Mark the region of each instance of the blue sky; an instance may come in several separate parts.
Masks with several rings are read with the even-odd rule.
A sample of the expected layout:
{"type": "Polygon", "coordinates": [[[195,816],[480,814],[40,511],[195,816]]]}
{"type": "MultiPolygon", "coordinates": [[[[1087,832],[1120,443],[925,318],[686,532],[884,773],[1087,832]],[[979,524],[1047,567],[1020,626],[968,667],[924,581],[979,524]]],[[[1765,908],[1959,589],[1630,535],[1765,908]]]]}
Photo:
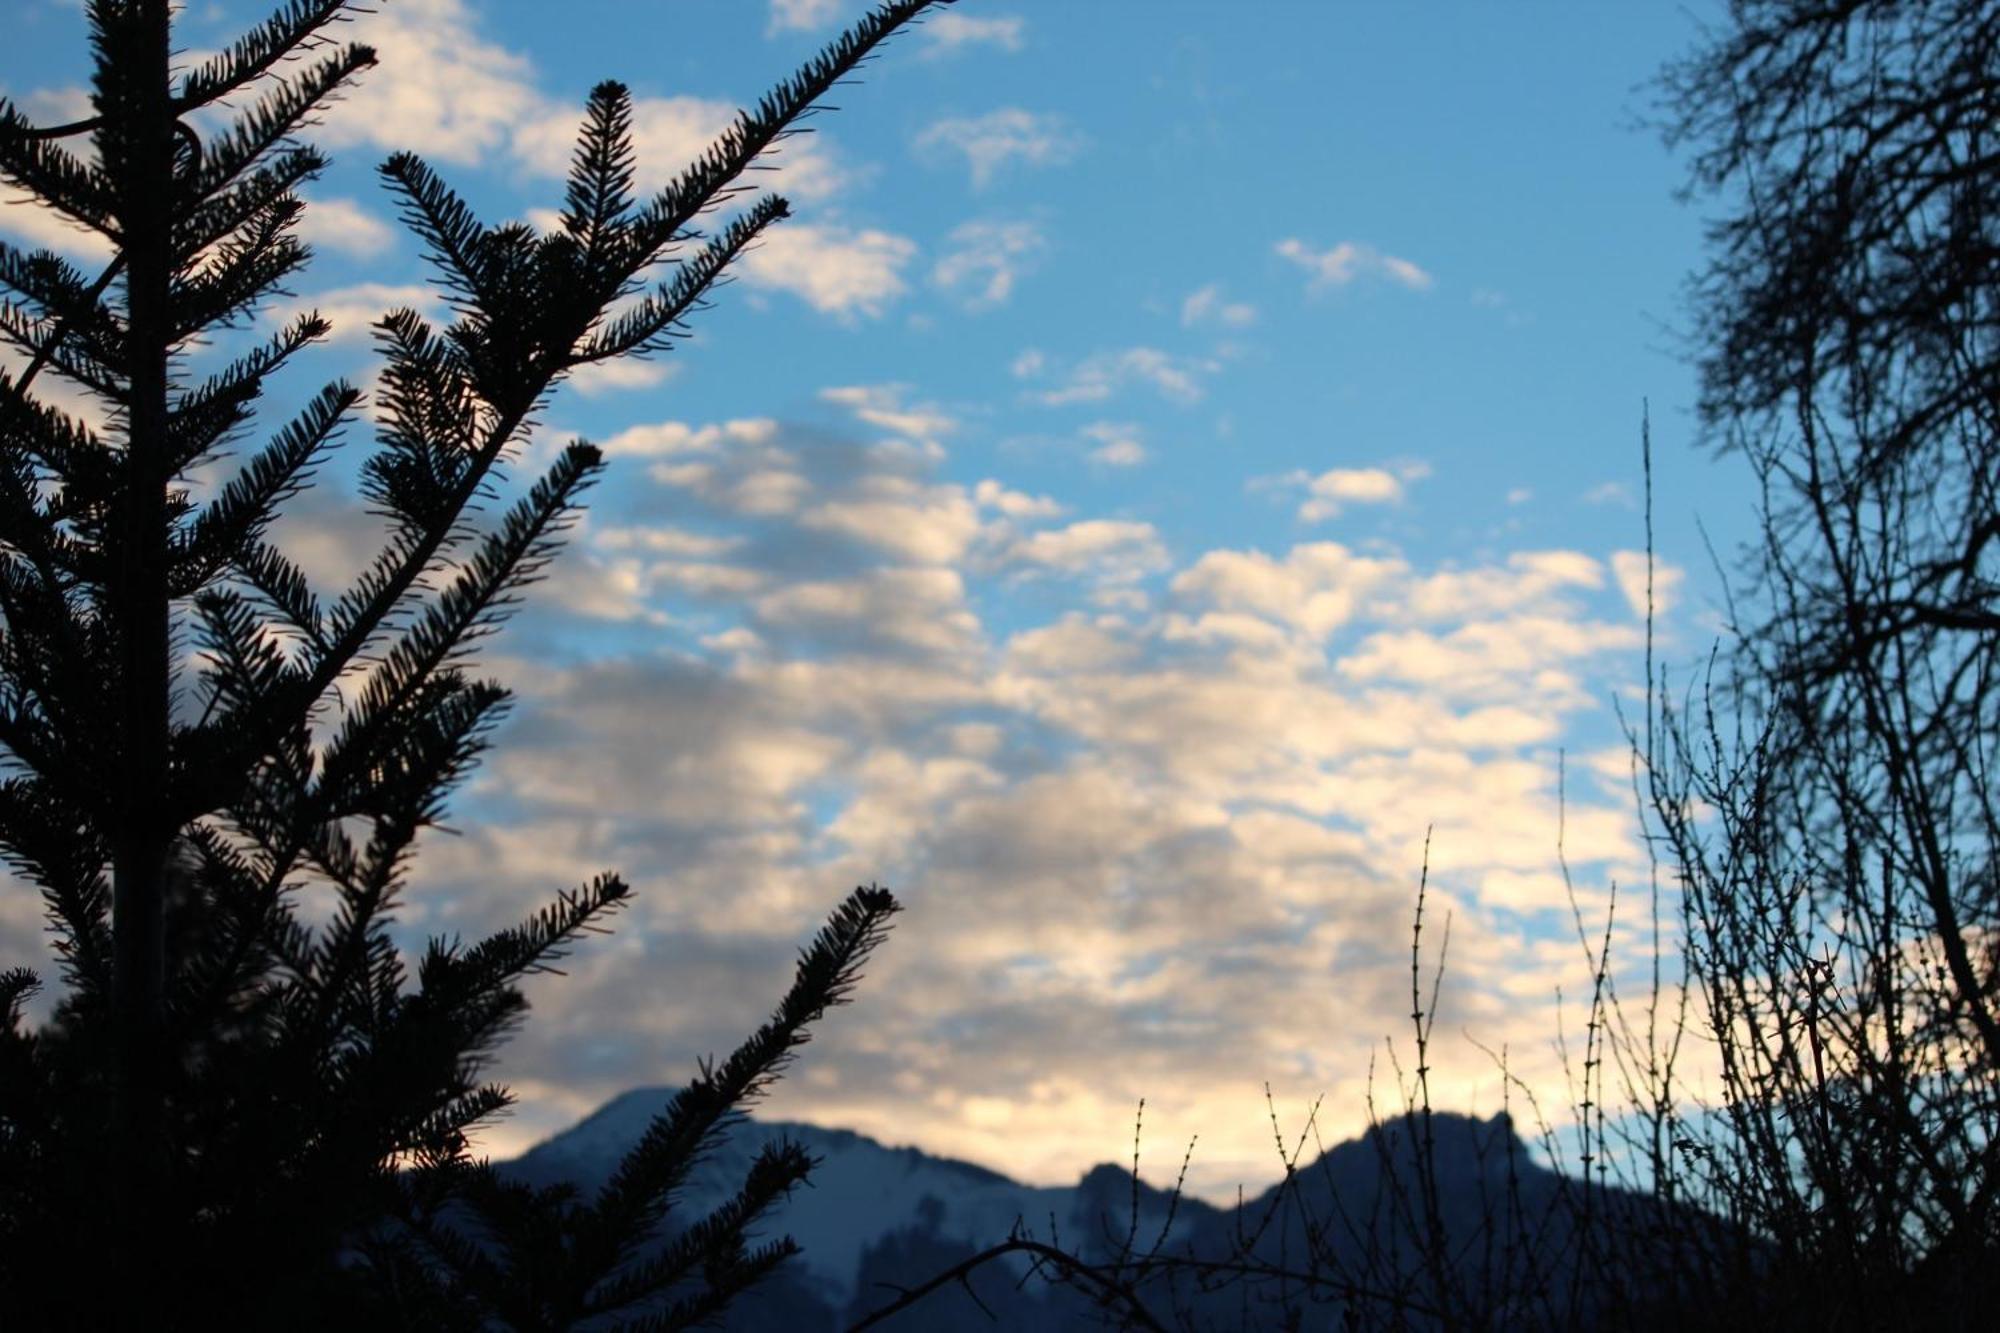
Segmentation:
{"type": "MultiPolygon", "coordinates": [[[[428,836],[402,920],[414,934],[491,929],[602,867],[623,870],[642,897],[615,932],[533,987],[536,1014],[501,1063],[523,1104],[487,1141],[511,1152],[632,1084],[671,1082],[751,1029],[784,986],[792,949],[853,883],[887,882],[910,907],[852,1008],[834,1014],[767,1112],[848,1126],[1052,1183],[1125,1151],[1140,1096],[1160,1171],[1199,1133],[1192,1185],[1217,1198],[1276,1175],[1262,1087],[1294,1126],[1314,1096],[1330,1138],[1361,1123],[1371,1055],[1383,1104],[1397,1102],[1382,1039],[1407,1052],[1408,918],[1428,826],[1435,907],[1454,917],[1435,1094],[1446,1105],[1495,1110],[1501,1079],[1471,1040],[1499,1049],[1562,1118],[1554,996],[1589,984],[1556,867],[1558,753],[1568,753],[1568,850],[1586,915],[1647,883],[1614,704],[1642,681],[1641,402],[1654,422],[1663,658],[1698,660],[1719,623],[1697,518],[1723,552],[1747,534],[1753,498],[1741,467],[1695,451],[1679,291],[1700,256],[1700,212],[1672,198],[1682,172],[1640,120],[1646,80],[1715,6],[970,1],[897,41],[769,173],[796,207],[672,354],[566,385],[516,475],[576,434],[605,445],[613,464],[560,567],[483,658],[520,700],[446,835],[428,836]]],[[[635,89],[642,177],[661,182],[748,101],[860,11],[851,0],[386,1],[351,29],[384,57],[316,132],[337,163],[308,193],[316,260],[293,297],[334,317],[337,337],[286,390],[371,374],[365,326],[392,303],[439,307],[371,169],[391,149],[416,148],[495,220],[553,208],[583,94],[606,76],[635,89]]],[[[75,107],[84,73],[80,14],[63,0],[17,0],[0,86],[38,115],[75,107]]],[[[284,529],[326,589],[361,566],[374,535],[335,468],[284,529]]],[[[178,30],[190,53],[220,45],[256,7],[190,2],[178,30]]],[[[34,902],[15,893],[0,918],[9,958],[43,949],[34,902]]],[[[83,243],[29,207],[2,208],[0,230],[73,250],[83,243]]],[[[1615,937],[1627,961],[1645,945],[1636,909],[1615,937]]]]}

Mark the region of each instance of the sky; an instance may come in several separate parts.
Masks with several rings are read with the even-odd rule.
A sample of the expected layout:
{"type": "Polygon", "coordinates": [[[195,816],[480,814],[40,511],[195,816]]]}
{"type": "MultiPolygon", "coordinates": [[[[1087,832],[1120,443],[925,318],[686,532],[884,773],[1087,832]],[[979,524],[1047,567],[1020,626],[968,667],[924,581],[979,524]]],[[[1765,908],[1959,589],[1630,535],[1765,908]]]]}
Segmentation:
{"type": "MultiPolygon", "coordinates": [[[[1452,924],[1430,1081],[1437,1105],[1490,1114],[1504,1094],[1497,1052],[1557,1125],[1570,1115],[1557,1033],[1578,1042],[1590,972],[1560,868],[1566,853],[1584,926],[1600,932],[1617,885],[1614,955],[1643,975],[1650,880],[1623,727],[1642,721],[1647,568],[1640,425],[1653,426],[1657,657],[1684,680],[1720,631],[1720,559],[1755,529],[1748,473],[1698,447],[1683,285],[1702,258],[1702,208],[1675,198],[1685,172],[1646,122],[1649,79],[1717,6],[968,0],[894,41],[761,176],[794,205],[669,355],[581,374],[559,392],[511,475],[521,487],[572,437],[601,444],[611,463],[557,567],[479,660],[518,700],[444,829],[425,834],[398,922],[408,940],[497,929],[603,868],[623,872],[639,895],[615,928],[530,985],[533,1013],[496,1068],[521,1102],[481,1143],[508,1156],[630,1086],[675,1083],[749,1033],[781,995],[797,948],[854,884],[888,884],[907,908],[849,1007],[834,1011],[759,1113],[851,1128],[1051,1185],[1128,1156],[1143,1097],[1146,1176],[1169,1181],[1195,1135],[1189,1187],[1219,1201],[1279,1176],[1271,1123],[1337,1140],[1399,1105],[1410,1067],[1410,921],[1428,837],[1427,970],[1446,915],[1452,924]]],[[[392,150],[419,151],[491,221],[552,219],[584,95],[604,77],[632,86],[642,184],[661,185],[747,103],[859,15],[856,0],[383,0],[348,30],[382,56],[311,134],[336,160],[306,192],[314,264],[262,318],[318,307],[335,335],[277,386],[271,419],[336,375],[371,382],[368,324],[391,306],[444,309],[372,168],[392,150]]],[[[12,0],[0,91],[47,119],[77,112],[87,68],[76,3],[12,0]]],[[[351,461],[298,501],[279,535],[326,592],[359,571],[379,537],[351,491],[351,461]]],[[[255,5],[191,0],[176,31],[191,59],[260,16],[255,5]]],[[[48,962],[38,903],[18,889],[0,905],[0,958],[48,962]]],[[[90,243],[10,195],[0,232],[90,259],[90,243]]]]}

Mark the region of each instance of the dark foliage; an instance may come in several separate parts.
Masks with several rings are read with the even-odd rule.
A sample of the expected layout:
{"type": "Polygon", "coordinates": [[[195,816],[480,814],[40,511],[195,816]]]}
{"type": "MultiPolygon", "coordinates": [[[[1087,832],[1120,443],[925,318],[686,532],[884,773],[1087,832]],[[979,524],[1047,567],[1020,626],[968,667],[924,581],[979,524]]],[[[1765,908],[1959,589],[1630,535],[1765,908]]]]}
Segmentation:
{"type": "Polygon", "coordinates": [[[779,1071],[822,1010],[841,1001],[897,906],[885,890],[857,890],[811,945],[776,1016],[726,1062],[701,1070],[594,1201],[505,1186],[467,1156],[466,1133],[509,1101],[483,1074],[496,1047],[525,1012],[519,982],[601,926],[629,894],[612,874],[567,891],[530,920],[473,944],[437,938],[412,966],[389,934],[419,831],[436,823],[508,701],[504,688],[469,673],[469,654],[542,572],[603,463],[581,440],[503,505],[505,463],[557,383],[582,364],[666,349],[726,266],[786,211],[781,198],[759,198],[709,237],[694,222],[745,188],[742,174],[887,37],[939,0],[886,2],[739,119],[664,191],[634,193],[629,95],[613,82],[592,92],[556,231],[483,224],[426,164],[400,153],[380,169],[453,300],[448,326],[399,310],[376,327],[385,367],[362,490],[391,532],[354,586],[325,601],[269,535],[272,520],[341,443],[361,394],[330,383],[209,491],[189,479],[246,438],[268,379],[328,330],[309,314],[200,379],[188,355],[202,335],[236,328],[306,262],[294,189],[324,165],[296,133],[374,54],[334,38],[347,0],[292,0],[217,56],[174,78],[169,0],[92,0],[93,115],[73,125],[39,126],[0,100],[0,173],[114,247],[101,274],[0,243],[0,336],[26,360],[0,387],[0,853],[43,897],[64,990],[47,1025],[28,1030],[19,1009],[39,981],[24,969],[0,979],[0,1305],[9,1328],[681,1327],[710,1315],[788,1255],[788,1243],[750,1247],[743,1230],[811,1168],[804,1152],[776,1147],[758,1160],[736,1196],[642,1264],[634,1255],[672,1206],[689,1166],[779,1071]],[[52,377],[89,396],[102,427],[53,408],[35,390],[52,377]],[[324,922],[299,909],[308,888],[334,904],[324,922]],[[227,128],[197,133],[195,113],[228,109],[227,128]],[[651,271],[687,245],[662,282],[651,271]]]}

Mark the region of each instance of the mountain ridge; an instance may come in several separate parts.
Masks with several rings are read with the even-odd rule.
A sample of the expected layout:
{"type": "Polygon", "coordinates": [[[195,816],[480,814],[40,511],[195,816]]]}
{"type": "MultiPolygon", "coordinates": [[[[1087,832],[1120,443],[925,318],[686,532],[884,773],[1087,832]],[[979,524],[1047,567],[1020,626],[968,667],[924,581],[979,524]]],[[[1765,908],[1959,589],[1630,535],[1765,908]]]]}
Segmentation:
{"type": "MultiPolygon", "coordinates": [[[[1394,1117],[1329,1148],[1279,1181],[1228,1209],[1140,1181],[1122,1164],[1100,1162],[1068,1186],[1028,1186],[986,1166],[881,1142],[857,1131],[790,1121],[741,1120],[693,1170],[676,1208],[677,1217],[697,1218],[733,1194],[759,1150],[777,1139],[798,1143],[820,1160],[808,1185],[775,1209],[762,1231],[766,1239],[789,1233],[802,1254],[733,1309],[726,1328],[781,1328],[802,1333],[841,1328],[909,1288],[1015,1235],[1031,1235],[1092,1263],[1116,1259],[1124,1245],[1181,1259],[1235,1256],[1258,1263],[1297,1262],[1301,1247],[1406,1289],[1426,1259],[1425,1190],[1433,1188],[1444,1233],[1460,1252],[1507,1207],[1544,1221],[1534,1244],[1547,1247],[1525,1270],[1544,1289],[1567,1280],[1578,1262],[1569,1197],[1577,1183],[1534,1162],[1505,1113],[1489,1118],[1438,1112],[1394,1117]],[[1426,1187],[1417,1169],[1424,1136],[1432,1141],[1433,1181],[1426,1187]]],[[[635,1088],[496,1169],[505,1177],[537,1186],[564,1183],[594,1193],[676,1090],[635,1088]]],[[[978,1273],[978,1298],[1003,1328],[1035,1328],[1083,1311],[1077,1292],[1021,1283],[1031,1260],[1015,1253],[978,1273]]],[[[896,1320],[903,1333],[986,1321],[962,1292],[943,1291],[896,1320]]],[[[1146,1294],[1163,1302],[1207,1304],[1213,1294],[1155,1274],[1146,1294]]],[[[1599,1187],[1603,1218],[1638,1218],[1648,1202],[1643,1196],[1599,1187]]]]}

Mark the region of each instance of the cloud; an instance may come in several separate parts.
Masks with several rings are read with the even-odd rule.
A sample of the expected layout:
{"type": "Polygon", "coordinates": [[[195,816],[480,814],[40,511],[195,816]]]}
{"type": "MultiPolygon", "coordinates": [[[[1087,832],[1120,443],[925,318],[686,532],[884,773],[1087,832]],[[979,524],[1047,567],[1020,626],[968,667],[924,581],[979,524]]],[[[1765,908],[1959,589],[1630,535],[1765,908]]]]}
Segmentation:
{"type": "Polygon", "coordinates": [[[1360,556],[1338,543],[1322,542],[1296,546],[1280,561],[1260,551],[1217,550],[1206,554],[1172,580],[1171,590],[1185,605],[1254,614],[1316,642],[1354,619],[1378,596],[1409,579],[1410,569],[1403,561],[1360,556]]]}
{"type": "Polygon", "coordinates": [[[51,250],[65,257],[102,264],[112,256],[112,245],[105,237],[76,223],[42,203],[25,189],[0,181],[0,231],[5,231],[29,248],[51,250]]]}
{"type": "Polygon", "coordinates": [[[956,571],[936,568],[885,568],[854,579],[798,582],[756,600],[754,615],[766,628],[805,634],[836,649],[867,645],[877,651],[900,648],[922,655],[958,656],[976,647],[980,622],[965,605],[965,587],[956,571]]]}
{"type": "Polygon", "coordinates": [[[1201,378],[1220,369],[1214,360],[1179,357],[1156,348],[1142,346],[1093,355],[1072,369],[1061,386],[1038,393],[1035,399],[1048,407],[1108,400],[1129,383],[1147,384],[1169,401],[1187,407],[1203,397],[1201,378]]]}
{"type": "Polygon", "coordinates": [[[1081,432],[1084,437],[1097,442],[1098,447],[1092,450],[1088,456],[1091,461],[1107,466],[1122,467],[1136,466],[1147,461],[1148,454],[1143,444],[1139,428],[1131,423],[1096,422],[1084,427],[1081,432]]]}
{"type": "Polygon", "coordinates": [[[1047,363],[1045,354],[1041,350],[1034,348],[1028,348],[1019,353],[1009,365],[1009,374],[1018,379],[1033,378],[1041,374],[1047,363]]]}
{"type": "Polygon", "coordinates": [[[902,400],[908,386],[896,384],[840,386],[820,390],[819,397],[824,401],[848,408],[857,420],[886,430],[899,437],[924,444],[932,443],[957,430],[958,421],[935,405],[926,403],[906,405],[902,400]]]}
{"type": "Polygon", "coordinates": [[[951,247],[932,268],[931,281],[935,286],[960,296],[970,310],[985,309],[1007,303],[1017,280],[1030,266],[1033,259],[1048,247],[1042,232],[1031,222],[970,221],[955,228],[950,236],[951,247]]]}
{"type": "Polygon", "coordinates": [[[773,33],[814,30],[827,26],[837,18],[842,7],[842,0],[769,0],[769,12],[768,32],[773,33]]]}
{"type": "Polygon", "coordinates": [[[632,426],[614,436],[600,446],[608,457],[662,458],[695,454],[713,454],[724,448],[748,447],[754,448],[772,443],[778,432],[778,422],[768,418],[742,418],[695,427],[675,420],[632,426]]]}
{"type": "Polygon", "coordinates": [[[1644,619],[1649,613],[1663,619],[1676,603],[1678,589],[1685,575],[1682,569],[1656,560],[1645,551],[1621,550],[1612,553],[1611,564],[1614,578],[1634,615],[1644,619]]]}
{"type": "Polygon", "coordinates": [[[583,365],[571,372],[566,382],[578,392],[588,398],[606,394],[655,388],[672,377],[677,371],[677,366],[656,357],[644,359],[629,355],[614,360],[583,365]]]}
{"type": "Polygon", "coordinates": [[[920,155],[935,159],[956,154],[966,161],[974,188],[986,188],[1003,167],[1015,162],[1032,167],[1060,166],[1073,160],[1081,151],[1086,141],[1058,115],[1036,113],[1010,106],[980,116],[944,118],[932,124],[918,135],[914,145],[920,155]]]}
{"type": "Polygon", "coordinates": [[[974,491],[974,498],[979,505],[991,508],[1010,518],[1017,519],[1047,518],[1058,516],[1065,512],[1064,506],[1048,496],[1033,496],[1009,489],[996,480],[986,479],[979,482],[974,491]]]}
{"type": "Polygon", "coordinates": [[[793,294],[820,311],[850,320],[856,316],[879,317],[887,305],[908,291],[901,272],[916,255],[916,245],[906,238],[875,229],[854,230],[830,224],[789,223],[769,230],[739,262],[743,278],[750,286],[793,294]]]}
{"type": "MultiPolygon", "coordinates": [[[[1322,542],[1268,552],[1209,550],[1171,576],[1167,614],[1009,610],[1006,633],[974,611],[1026,569],[1098,579],[1169,567],[1160,535],[1144,522],[1096,516],[947,555],[864,541],[858,566],[783,555],[794,541],[836,536],[813,527],[820,504],[861,497],[946,511],[951,485],[849,450],[856,473],[816,471],[811,436],[728,424],[652,429],[642,452],[659,459],[761,467],[784,453],[813,484],[796,510],[747,520],[723,510],[611,526],[591,540],[607,560],[710,568],[759,572],[702,595],[741,616],[681,629],[686,647],[594,663],[502,666],[521,691],[521,717],[487,769],[514,814],[505,830],[471,832],[425,863],[451,909],[420,927],[472,930],[603,864],[635,871],[641,895],[616,932],[533,997],[541,1018],[508,1051],[525,1086],[579,1089],[579,1106],[737,1039],[784,983],[786,956],[849,882],[896,886],[924,948],[883,950],[860,1002],[824,1031],[825,1049],[776,1090],[769,1111],[888,1132],[1055,1182],[1102,1158],[1113,1106],[1149,1096],[1148,1113],[1203,1136],[1192,1187],[1215,1198],[1272,1172],[1259,1087],[1269,1078],[1282,1105],[1328,1092],[1331,1136],[1351,1131],[1371,1050],[1406,1021],[1408,906],[1429,825],[1432,902],[1454,918],[1446,1030],[1525,1051],[1514,1071],[1544,1091],[1562,1086],[1543,1048],[1556,986],[1588,981],[1588,963],[1520,922],[1568,907],[1557,891],[1554,744],[1564,716],[1595,706],[1579,682],[1637,631],[1594,621],[1578,599],[1604,566],[1580,552],[1536,552],[1448,571],[1322,542]],[[662,970],[701,993],[653,1003],[662,970]]],[[[1628,814],[1617,798],[1571,791],[1563,817],[1584,911],[1600,911],[1602,873],[1644,860],[1628,814]]],[[[1447,1105],[1498,1097],[1497,1074],[1456,1035],[1436,1047],[1433,1078],[1447,1105]]],[[[996,523],[1049,519],[1057,506],[990,479],[964,497],[996,523]]],[[[894,412],[904,396],[862,392],[844,405],[894,412]]]]}
{"type": "Polygon", "coordinates": [[[309,244],[364,259],[380,256],[394,247],[396,239],[395,229],[351,199],[335,197],[310,199],[300,221],[299,234],[309,244]]]}
{"type": "Polygon", "coordinates": [[[516,126],[542,112],[547,103],[533,87],[533,66],[528,57],[480,37],[475,11],[462,0],[401,0],[358,17],[351,36],[378,49],[378,65],[363,74],[349,94],[325,110],[316,138],[334,148],[366,144],[381,148],[414,151],[430,159],[462,164],[476,164],[512,142],[516,126]]]}
{"type": "MultiPolygon", "coordinates": [[[[317,138],[335,148],[358,145],[417,152],[433,160],[472,166],[501,158],[546,178],[561,179],[568,172],[583,111],[578,102],[550,97],[538,88],[532,59],[482,36],[478,10],[463,0],[402,0],[357,17],[353,37],[378,48],[379,65],[363,74],[352,91],[326,111],[317,138]]],[[[739,109],[729,101],[682,95],[633,99],[633,135],[639,188],[656,190],[673,180],[733,121],[739,109]]],[[[761,165],[775,169],[759,181],[797,201],[823,201],[850,181],[823,134],[793,137],[765,155],[761,165]]],[[[792,0],[788,10],[773,9],[774,22],[785,13],[812,27],[836,17],[839,4],[818,0],[792,0]]]]}
{"type": "Polygon", "coordinates": [[[331,339],[338,342],[355,342],[370,339],[374,325],[391,310],[407,308],[435,321],[446,313],[439,289],[432,285],[364,282],[277,302],[268,309],[267,317],[280,324],[314,309],[332,324],[331,339]]]}
{"type": "Polygon", "coordinates": [[[1220,284],[1208,284],[1190,294],[1182,303],[1180,318],[1183,327],[1192,327],[1213,322],[1232,328],[1242,328],[1254,323],[1257,317],[1256,307],[1247,303],[1225,301],[1220,284]]]}
{"type": "Polygon", "coordinates": [[[1061,528],[1044,530],[1018,538],[1000,555],[1000,564],[1077,576],[1089,574],[1111,582],[1129,582],[1167,567],[1167,551],[1151,524],[1126,520],[1091,519],[1078,521],[1061,528]]]}
{"type": "Polygon", "coordinates": [[[1428,468],[1420,464],[1406,464],[1394,470],[1382,467],[1360,468],[1334,468],[1316,475],[1296,470],[1279,479],[1254,482],[1252,486],[1265,487],[1275,484],[1288,488],[1303,489],[1306,497],[1296,511],[1300,522],[1313,523],[1336,517],[1354,505],[1394,505],[1402,503],[1406,496],[1406,483],[1428,475],[1428,468]]]}
{"type": "Polygon", "coordinates": [[[1378,276],[1413,290],[1426,290],[1434,285],[1434,277],[1411,261],[1381,252],[1361,243],[1345,240],[1326,250],[1317,250],[1297,238],[1288,238],[1276,244],[1275,253],[1307,271],[1311,276],[1311,288],[1344,287],[1360,276],[1378,276]]]}
{"type": "Polygon", "coordinates": [[[929,17],[921,31],[925,41],[923,58],[934,59],[955,54],[976,45],[990,45],[1010,53],[1023,49],[1025,21],[1019,16],[1003,15],[976,17],[958,12],[946,12],[929,17]]]}
{"type": "Polygon", "coordinates": [[[1564,550],[1514,551],[1502,562],[1480,564],[1469,569],[1442,568],[1412,582],[1405,601],[1410,616],[1419,621],[1436,622],[1520,612],[1572,614],[1577,605],[1568,594],[1602,588],[1604,581],[1602,564],[1587,554],[1564,550]]]}
{"type": "MultiPolygon", "coordinates": [[[[1187,551],[1165,520],[1106,510],[966,448],[950,461],[913,445],[975,435],[973,416],[905,384],[829,387],[801,422],[755,417],[639,423],[604,442],[617,471],[558,570],[573,613],[631,628],[559,635],[551,598],[534,597],[481,666],[517,688],[520,707],[452,816],[465,835],[428,845],[409,927],[475,936],[540,904],[550,890],[610,866],[631,874],[638,897],[613,934],[578,952],[564,977],[532,981],[537,1018],[506,1051],[509,1078],[531,1103],[480,1145],[502,1153],[628,1085],[672,1080],[752,1027],[786,983],[792,952],[851,883],[891,884],[908,910],[857,999],[768,1103],[768,1112],[888,1133],[1055,1182],[1112,1152],[1110,1129],[1146,1094],[1149,1130],[1202,1134],[1191,1187],[1210,1198],[1273,1174],[1260,1087],[1268,1078],[1285,1116],[1313,1094],[1328,1093],[1327,1135],[1347,1134],[1362,1114],[1366,1062],[1384,1033],[1406,1031],[1408,910],[1429,825],[1433,904],[1453,913],[1452,965],[1432,1077],[1443,1104],[1497,1103],[1498,1075],[1457,1033],[1520,1052],[1514,1072],[1560,1099],[1559,1071],[1542,1055],[1556,985],[1588,985],[1589,966],[1536,918],[1568,928],[1554,848],[1560,810],[1586,914],[1607,877],[1645,871],[1627,800],[1593,785],[1558,796],[1554,753],[1578,719],[1597,719],[1639,632],[1617,597],[1631,554],[1521,549],[1449,566],[1328,541],[1187,551]]],[[[1078,430],[1093,446],[1141,436],[1108,413],[1078,430]]],[[[1109,352],[1100,366],[1114,385],[1149,384],[1145,366],[1109,352]]],[[[1407,491],[1418,471],[1392,462],[1378,470],[1407,491]]],[[[1360,505],[1366,485],[1340,482],[1337,502],[1360,505]]],[[[328,540],[348,562],[374,543],[328,540]]]]}
{"type": "Polygon", "coordinates": [[[1615,506],[1630,509],[1637,509],[1637,503],[1629,486],[1622,482],[1607,481],[1590,488],[1583,493],[1582,500],[1586,504],[1615,506]]]}
{"type": "Polygon", "coordinates": [[[809,507],[800,517],[804,527],[843,535],[914,563],[945,566],[961,559],[980,531],[980,521],[973,502],[959,486],[926,485],[909,478],[890,476],[865,477],[845,495],[809,507]]]}

